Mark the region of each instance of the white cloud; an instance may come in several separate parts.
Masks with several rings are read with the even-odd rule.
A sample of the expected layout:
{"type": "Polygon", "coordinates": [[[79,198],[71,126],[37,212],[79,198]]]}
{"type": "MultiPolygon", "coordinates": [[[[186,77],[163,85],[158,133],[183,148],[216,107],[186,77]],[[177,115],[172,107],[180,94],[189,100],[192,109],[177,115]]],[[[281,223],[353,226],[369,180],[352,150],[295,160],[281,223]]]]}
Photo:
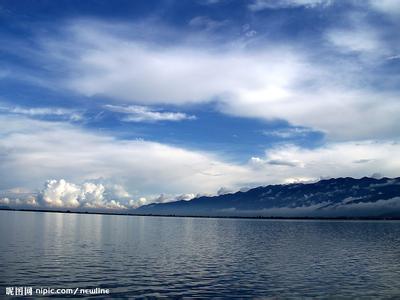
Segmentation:
{"type": "Polygon", "coordinates": [[[286,139],[302,137],[304,137],[312,133],[315,133],[315,131],[309,128],[299,127],[293,127],[291,128],[268,130],[263,131],[262,133],[267,136],[273,136],[286,139]]]}
{"type": "MultiPolygon", "coordinates": [[[[269,93],[271,98],[286,95],[285,86],[300,75],[302,68],[302,63],[297,55],[281,47],[274,49],[266,49],[252,53],[245,53],[240,50],[218,51],[211,51],[207,49],[197,49],[190,46],[178,45],[171,47],[158,47],[144,41],[119,38],[114,36],[100,33],[88,25],[84,32],[74,29],[72,39],[82,44],[83,49],[78,48],[74,58],[70,57],[70,67],[74,68],[79,75],[79,79],[75,76],[67,82],[70,88],[88,96],[103,95],[116,99],[145,104],[183,104],[209,101],[245,90],[261,90],[269,93]],[[122,45],[116,48],[110,46],[116,44],[122,45]]],[[[57,46],[68,47],[60,41],[55,48],[50,49],[53,54],[58,52],[57,46]]]]}
{"type": "Polygon", "coordinates": [[[391,55],[393,50],[388,45],[385,40],[387,34],[381,27],[371,24],[370,21],[365,14],[355,13],[349,13],[344,16],[343,25],[327,29],[324,34],[327,41],[336,47],[339,52],[357,54],[366,56],[365,59],[364,64],[368,65],[368,61],[375,58],[382,59],[382,57],[391,55]]]}
{"type": "Polygon", "coordinates": [[[6,197],[2,198],[0,198],[0,204],[2,205],[6,205],[10,204],[10,199],[6,197]]]}
{"type": "MultiPolygon", "coordinates": [[[[47,59],[56,60],[73,71],[74,77],[61,78],[61,85],[88,96],[102,95],[113,101],[107,108],[120,113],[134,121],[184,120],[193,117],[182,113],[150,109],[151,105],[165,104],[177,106],[214,101],[221,112],[238,116],[265,119],[285,119],[295,126],[293,130],[269,133],[281,137],[306,134],[317,129],[327,134],[328,144],[321,148],[309,149],[287,146],[269,150],[264,157],[256,157],[243,164],[231,162],[214,154],[180,148],[142,140],[123,141],[101,133],[88,131],[70,124],[32,120],[24,117],[51,111],[21,110],[0,116],[0,177],[0,190],[23,186],[34,189],[50,178],[66,178],[64,189],[70,191],[60,196],[53,195],[49,200],[74,206],[77,202],[102,203],[100,198],[118,201],[122,196],[124,205],[134,206],[155,201],[155,195],[166,194],[160,201],[168,201],[180,194],[215,194],[220,186],[233,190],[246,186],[316,179],[323,177],[351,176],[360,177],[377,172],[389,176],[398,176],[399,163],[396,154],[400,152],[398,144],[389,141],[398,138],[400,107],[397,92],[379,91],[365,85],[365,65],[351,59],[335,60],[334,64],[324,63],[311,59],[307,52],[287,45],[261,45],[256,49],[250,49],[239,43],[218,48],[205,42],[199,48],[181,41],[169,46],[153,44],[150,40],[128,37],[122,33],[130,26],[118,25],[117,35],[109,28],[101,30],[89,22],[81,27],[79,22],[67,28],[69,33],[58,39],[47,39],[43,49],[47,59]],[[106,186],[99,178],[121,187],[112,189],[106,186]],[[83,182],[95,184],[84,186],[77,184],[83,182]],[[374,139],[380,139],[379,144],[368,140],[374,139]]],[[[358,49],[364,52],[374,48],[364,46],[358,49]]],[[[57,181],[51,191],[61,184],[57,181]]],[[[119,206],[117,202],[109,205],[119,206]]],[[[348,48],[354,47],[341,43],[348,48]]]]}
{"type": "Polygon", "coordinates": [[[329,140],[346,141],[368,139],[384,139],[398,136],[400,125],[397,121],[397,117],[400,113],[400,106],[397,95],[389,92],[377,93],[351,89],[347,90],[337,86],[336,91],[333,85],[326,83],[326,87],[316,90],[312,93],[305,93],[300,90],[297,95],[292,92],[287,96],[280,99],[268,99],[268,92],[255,92],[226,102],[223,106],[223,110],[234,115],[251,117],[268,118],[279,118],[288,120],[293,124],[304,126],[325,133],[329,140]]]}
{"type": "Polygon", "coordinates": [[[80,188],[73,184],[69,183],[64,180],[56,181],[58,180],[51,180],[47,182],[42,194],[41,195],[41,199],[44,206],[55,207],[78,207],[80,204],[78,198],[80,196],[81,192],[80,188]]]}
{"type": "Polygon", "coordinates": [[[223,187],[222,187],[217,191],[217,195],[222,195],[237,192],[235,191],[231,191],[233,190],[223,187]]]}
{"type": "Polygon", "coordinates": [[[149,201],[144,197],[140,197],[139,199],[135,200],[130,200],[129,202],[129,206],[133,208],[136,208],[143,205],[149,204],[149,201]]]}
{"type": "Polygon", "coordinates": [[[327,6],[331,4],[333,0],[255,0],[248,6],[250,10],[254,11],[258,11],[266,9],[275,9],[288,8],[301,7],[312,8],[318,6],[327,6]]]}
{"type": "Polygon", "coordinates": [[[241,164],[227,161],[211,153],[198,152],[147,141],[128,141],[118,140],[109,136],[84,130],[74,125],[64,123],[39,121],[12,116],[0,116],[0,161],[0,190],[10,190],[14,192],[2,193],[0,198],[19,199],[19,205],[30,202],[35,205],[42,205],[54,207],[117,207],[121,205],[129,207],[156,201],[170,201],[176,199],[189,199],[195,194],[216,194],[220,187],[234,191],[244,186],[254,186],[314,179],[325,177],[341,177],[345,176],[360,177],[376,173],[391,177],[399,176],[400,162],[400,144],[388,141],[370,141],[358,142],[330,143],[320,148],[306,149],[290,145],[282,146],[268,150],[264,157],[254,157],[247,163],[241,164]],[[65,180],[49,180],[39,194],[38,203],[23,190],[17,188],[21,186],[31,190],[41,187],[49,178],[65,178],[65,180]],[[153,195],[164,194],[161,198],[153,195]]]}
{"type": "Polygon", "coordinates": [[[386,58],[388,60],[395,60],[400,59],[400,55],[393,55],[386,58]]]}
{"type": "Polygon", "coordinates": [[[123,199],[128,200],[132,197],[129,192],[125,190],[125,189],[122,185],[116,184],[111,184],[107,183],[105,184],[104,184],[106,188],[106,196],[107,198],[116,199],[123,199]]]}
{"type": "Polygon", "coordinates": [[[396,0],[369,0],[371,7],[383,13],[391,15],[396,16],[400,15],[400,1],[396,0]]]}
{"type": "MultiPolygon", "coordinates": [[[[398,136],[399,128],[397,117],[400,113],[400,106],[397,93],[393,91],[374,90],[373,85],[365,85],[365,80],[369,78],[368,65],[350,58],[342,58],[334,63],[319,62],[308,52],[289,45],[281,45],[274,43],[251,50],[239,42],[224,46],[219,49],[205,41],[199,46],[181,41],[171,45],[157,45],[147,39],[127,37],[122,34],[128,25],[119,24],[117,28],[111,29],[103,24],[86,22],[80,27],[78,22],[68,27],[68,32],[62,40],[46,41],[43,52],[48,53],[48,58],[60,60],[73,72],[73,77],[63,78],[62,82],[76,92],[89,96],[104,95],[119,104],[149,105],[164,104],[179,106],[194,103],[216,102],[220,112],[246,117],[268,119],[284,119],[297,126],[305,126],[325,133],[329,139],[342,140],[389,138],[398,136]]],[[[340,48],[361,51],[374,49],[380,42],[361,37],[363,43],[353,43],[351,34],[333,30],[326,36],[340,48]]],[[[137,114],[145,115],[149,118],[162,118],[161,112],[143,110],[136,107],[137,114]]],[[[167,116],[172,119],[186,117],[177,113],[167,116]]],[[[133,116],[133,121],[142,118],[133,116]]]]}
{"type": "Polygon", "coordinates": [[[106,105],[104,107],[109,110],[115,112],[127,115],[121,119],[124,121],[129,122],[147,122],[170,121],[174,121],[191,120],[195,119],[195,116],[188,115],[180,112],[176,112],[158,111],[145,106],[132,105],[130,106],[106,105]]]}
{"type": "Polygon", "coordinates": [[[275,154],[273,150],[268,156],[268,159],[264,159],[257,157],[251,157],[249,161],[250,165],[256,168],[263,167],[265,166],[265,164],[276,166],[297,167],[304,167],[304,163],[296,159],[282,158],[282,156],[280,152],[276,153],[275,154]]]}
{"type": "Polygon", "coordinates": [[[389,141],[385,142],[364,141],[359,142],[331,143],[319,148],[313,149],[308,149],[302,148],[292,145],[281,146],[267,151],[265,157],[253,157],[248,164],[260,172],[269,170],[273,171],[275,178],[282,178],[283,181],[290,181],[291,178],[301,178],[309,180],[330,177],[344,177],[348,176],[358,178],[370,175],[377,172],[389,177],[399,177],[400,159],[397,159],[397,154],[400,149],[399,143],[389,141]],[[279,161],[280,163],[273,166],[269,163],[272,161],[279,161]],[[358,162],[363,159],[363,163],[358,162]]]}
{"type": "Polygon", "coordinates": [[[180,194],[174,194],[176,195],[161,193],[163,194],[161,194],[157,196],[150,196],[146,198],[145,197],[141,197],[137,200],[133,200],[130,202],[132,207],[137,207],[143,205],[154,203],[162,203],[174,201],[178,201],[182,200],[187,201],[192,199],[198,196],[198,194],[196,195],[192,193],[180,194]]]}
{"type": "Polygon", "coordinates": [[[91,182],[85,182],[81,184],[75,184],[62,179],[59,180],[53,179],[45,182],[44,187],[37,192],[29,192],[16,188],[0,193],[8,196],[0,198],[0,204],[7,205],[11,207],[28,207],[53,208],[58,208],[62,209],[67,208],[92,209],[113,209],[122,210],[131,207],[133,202],[135,202],[127,191],[120,185],[107,183],[106,184],[91,182]]]}
{"type": "Polygon", "coordinates": [[[22,207],[20,206],[27,207],[38,207],[39,205],[37,201],[36,196],[31,194],[32,195],[21,195],[21,197],[6,197],[0,198],[0,205],[12,207],[17,206],[22,207]]]}
{"type": "Polygon", "coordinates": [[[210,31],[218,29],[228,24],[228,21],[224,20],[222,21],[218,21],[210,18],[206,16],[196,16],[189,21],[188,25],[195,28],[202,29],[208,31],[210,31]]]}
{"type": "Polygon", "coordinates": [[[44,188],[37,197],[41,206],[55,208],[78,208],[101,209],[126,209],[127,207],[119,202],[118,199],[114,199],[106,198],[106,187],[102,184],[97,184],[90,182],[86,182],[81,185],[72,184],[62,179],[60,180],[48,180],[46,183],[44,188]]]}
{"type": "Polygon", "coordinates": [[[376,53],[376,51],[380,51],[382,48],[382,44],[378,35],[373,29],[369,28],[353,28],[351,29],[335,29],[331,31],[327,32],[327,36],[328,40],[343,51],[348,52],[357,52],[376,53]]]}
{"type": "Polygon", "coordinates": [[[24,115],[32,117],[39,117],[54,116],[59,117],[73,121],[78,121],[83,119],[82,113],[75,110],[62,108],[50,107],[34,107],[28,108],[17,106],[9,107],[11,106],[0,106],[0,112],[24,115]]]}
{"type": "MultiPolygon", "coordinates": [[[[235,181],[245,180],[249,178],[245,167],[228,163],[210,153],[204,153],[141,140],[118,140],[112,137],[83,130],[76,126],[69,124],[34,120],[11,116],[0,116],[0,155],[2,163],[0,165],[0,175],[3,179],[0,183],[0,190],[8,189],[21,186],[33,189],[37,188],[50,178],[63,178],[68,182],[92,182],[95,178],[99,183],[106,182],[112,182],[121,186],[130,194],[137,198],[143,196],[165,193],[176,195],[181,193],[214,192],[221,186],[231,185],[235,181]]],[[[66,184],[61,188],[71,191],[62,198],[53,197],[49,198],[68,203],[72,206],[77,204],[75,195],[80,193],[80,189],[73,185],[66,184]]],[[[124,194],[124,190],[110,190],[105,183],[106,189],[105,193],[124,194]]],[[[52,184],[60,185],[60,181],[52,184]]]]}
{"type": "Polygon", "coordinates": [[[395,211],[399,211],[400,207],[400,197],[396,197],[384,200],[380,200],[372,202],[347,203],[346,204],[346,200],[350,202],[354,199],[346,199],[340,203],[331,207],[327,207],[327,210],[322,209],[321,212],[326,212],[330,211],[336,215],[340,215],[349,214],[353,215],[380,216],[386,213],[392,213],[395,211]]]}
{"type": "MultiPolygon", "coordinates": [[[[360,67],[367,67],[372,64],[378,64],[386,59],[390,59],[391,57],[395,57],[399,50],[399,45],[396,41],[397,37],[393,36],[393,32],[387,27],[391,20],[385,16],[381,16],[382,22],[382,27],[371,21],[371,14],[351,11],[343,16],[343,21],[339,25],[328,28],[324,31],[325,38],[330,44],[334,46],[339,53],[358,55],[362,60],[360,67]]],[[[394,23],[391,25],[395,28],[394,23]]],[[[372,11],[372,15],[376,12],[372,11]]]]}
{"type": "Polygon", "coordinates": [[[175,200],[183,200],[187,201],[192,199],[196,197],[196,195],[192,193],[188,193],[186,194],[177,195],[179,196],[175,197],[175,200]]]}

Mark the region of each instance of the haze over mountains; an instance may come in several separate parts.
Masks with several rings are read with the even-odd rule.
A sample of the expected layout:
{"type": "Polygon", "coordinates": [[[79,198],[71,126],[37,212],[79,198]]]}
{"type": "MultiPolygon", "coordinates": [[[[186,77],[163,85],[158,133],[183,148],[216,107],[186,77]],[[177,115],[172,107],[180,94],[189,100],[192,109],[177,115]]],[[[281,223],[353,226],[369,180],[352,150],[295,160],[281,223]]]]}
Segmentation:
{"type": "Polygon", "coordinates": [[[331,217],[372,216],[377,217],[392,216],[400,216],[400,178],[384,178],[378,179],[365,177],[358,179],[348,177],[342,178],[322,180],[315,183],[298,183],[283,185],[272,185],[254,188],[244,192],[239,192],[210,197],[200,197],[187,201],[183,200],[165,203],[156,203],[142,206],[134,210],[135,213],[146,214],[200,216],[254,216],[277,217],[331,217]]]}

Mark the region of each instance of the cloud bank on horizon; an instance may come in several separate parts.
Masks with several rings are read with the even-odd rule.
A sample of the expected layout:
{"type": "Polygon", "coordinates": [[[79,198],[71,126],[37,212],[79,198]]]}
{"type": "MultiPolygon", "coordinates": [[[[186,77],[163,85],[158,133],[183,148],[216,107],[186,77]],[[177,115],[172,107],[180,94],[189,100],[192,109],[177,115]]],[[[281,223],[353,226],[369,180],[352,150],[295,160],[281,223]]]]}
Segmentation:
{"type": "Polygon", "coordinates": [[[360,177],[378,173],[390,177],[399,176],[400,58],[400,6],[398,1],[316,0],[191,1],[119,1],[105,3],[99,0],[94,7],[78,1],[61,1],[51,4],[40,0],[34,5],[27,1],[3,1],[0,5],[1,38],[0,91],[0,203],[10,205],[33,205],[43,207],[122,209],[157,201],[192,198],[196,195],[215,194],[220,190],[233,190],[260,185],[316,180],[320,178],[345,176],[360,177]]]}

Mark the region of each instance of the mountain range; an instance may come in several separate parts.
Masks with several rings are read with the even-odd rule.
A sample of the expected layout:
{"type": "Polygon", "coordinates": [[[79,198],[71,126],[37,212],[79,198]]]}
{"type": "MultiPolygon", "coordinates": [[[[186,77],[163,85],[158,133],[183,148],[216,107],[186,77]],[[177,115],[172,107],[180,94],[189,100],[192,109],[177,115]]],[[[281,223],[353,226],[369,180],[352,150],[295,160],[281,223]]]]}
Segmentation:
{"type": "Polygon", "coordinates": [[[400,217],[400,178],[383,178],[379,179],[366,177],[359,179],[347,177],[322,180],[314,183],[299,183],[262,186],[254,188],[244,192],[240,191],[233,193],[216,196],[206,196],[198,197],[188,201],[183,200],[165,203],[155,203],[139,207],[134,212],[139,214],[158,215],[213,216],[252,216],[275,217],[338,217],[377,216],[400,217]]]}

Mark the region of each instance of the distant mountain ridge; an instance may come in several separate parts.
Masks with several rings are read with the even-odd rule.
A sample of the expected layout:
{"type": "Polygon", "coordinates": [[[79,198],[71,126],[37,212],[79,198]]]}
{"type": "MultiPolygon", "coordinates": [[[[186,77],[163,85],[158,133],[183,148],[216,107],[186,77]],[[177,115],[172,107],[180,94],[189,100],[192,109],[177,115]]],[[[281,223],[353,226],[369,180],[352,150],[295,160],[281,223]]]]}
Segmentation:
{"type": "Polygon", "coordinates": [[[139,207],[133,212],[143,214],[209,216],[251,216],[288,217],[307,216],[311,217],[350,216],[400,216],[400,177],[394,178],[384,178],[378,179],[365,177],[358,179],[348,177],[322,180],[315,183],[297,183],[281,185],[271,185],[254,188],[247,191],[208,197],[203,196],[187,201],[183,200],[165,203],[155,203],[139,207]]]}

